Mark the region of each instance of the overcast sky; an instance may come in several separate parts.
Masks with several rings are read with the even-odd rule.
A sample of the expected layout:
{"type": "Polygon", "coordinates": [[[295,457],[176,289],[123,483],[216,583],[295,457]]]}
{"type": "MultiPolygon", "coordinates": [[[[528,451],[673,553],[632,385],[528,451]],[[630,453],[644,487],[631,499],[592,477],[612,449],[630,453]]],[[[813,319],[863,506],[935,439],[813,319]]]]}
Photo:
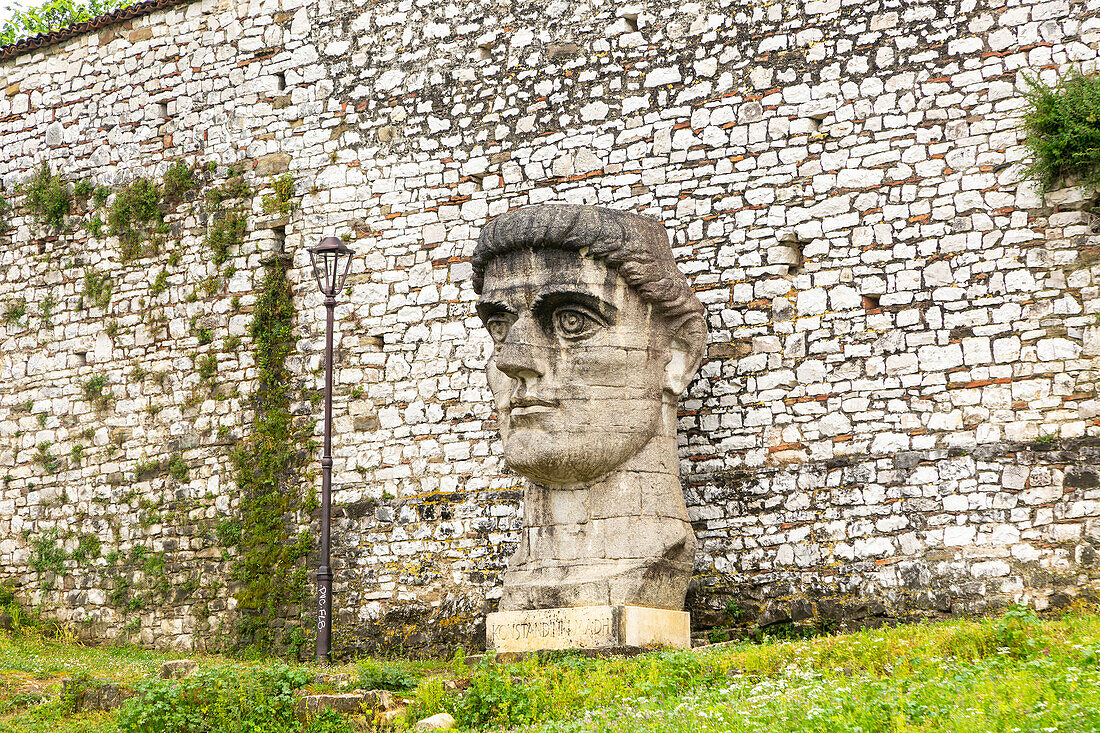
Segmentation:
{"type": "Polygon", "coordinates": [[[0,27],[4,24],[17,9],[30,6],[32,7],[39,3],[29,2],[26,0],[0,0],[0,27]]]}

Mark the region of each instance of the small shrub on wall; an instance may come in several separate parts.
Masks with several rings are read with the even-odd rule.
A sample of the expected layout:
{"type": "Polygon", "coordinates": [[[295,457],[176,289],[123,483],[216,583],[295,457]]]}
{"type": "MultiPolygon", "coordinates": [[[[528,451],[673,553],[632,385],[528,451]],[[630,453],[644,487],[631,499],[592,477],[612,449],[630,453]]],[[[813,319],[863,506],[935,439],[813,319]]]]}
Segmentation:
{"type": "Polygon", "coordinates": [[[117,194],[111,206],[108,221],[110,234],[119,238],[122,260],[126,262],[156,252],[156,234],[163,234],[166,229],[164,225],[164,212],[161,205],[162,199],[160,188],[156,183],[144,178],[138,178],[117,194]]]}
{"type": "Polygon", "coordinates": [[[1054,86],[1048,86],[1037,80],[1028,80],[1031,88],[1029,95],[1030,107],[1024,118],[1025,143],[1032,151],[1034,159],[1027,170],[1027,175],[1038,182],[1043,190],[1050,190],[1072,176],[1085,185],[1100,186],[1100,75],[1072,70],[1060,78],[1054,86]]]}
{"type": "Polygon", "coordinates": [[[41,167],[28,182],[17,190],[26,195],[24,204],[38,222],[59,231],[64,227],[65,217],[69,214],[72,203],[72,197],[69,186],[60,176],[53,173],[48,164],[43,163],[41,167]]]}

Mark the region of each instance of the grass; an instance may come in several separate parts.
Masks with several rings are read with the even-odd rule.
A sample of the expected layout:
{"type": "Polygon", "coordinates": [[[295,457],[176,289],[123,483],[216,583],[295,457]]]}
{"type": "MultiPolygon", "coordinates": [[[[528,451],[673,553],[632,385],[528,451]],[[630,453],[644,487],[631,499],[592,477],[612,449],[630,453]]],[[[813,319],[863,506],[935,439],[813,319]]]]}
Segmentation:
{"type": "MultiPolygon", "coordinates": [[[[510,664],[485,660],[471,668],[461,661],[426,663],[366,660],[325,670],[350,673],[361,684],[384,679],[401,688],[417,683],[407,694],[411,702],[407,723],[445,709],[455,715],[464,729],[558,733],[588,731],[747,731],[837,733],[844,731],[922,733],[936,731],[1100,731],[1100,612],[1081,610],[1043,621],[1025,609],[1013,609],[999,617],[874,630],[796,641],[743,642],[698,650],[657,652],[630,658],[593,659],[561,653],[510,664]]],[[[123,713],[69,714],[59,699],[60,679],[84,673],[99,679],[133,683],[154,676],[161,662],[176,655],[129,647],[88,647],[65,641],[0,633],[0,730],[14,733],[116,731],[123,713]]],[[[279,674],[300,680],[311,665],[285,665],[273,659],[242,660],[218,656],[194,656],[215,680],[230,664],[235,676],[279,674]]],[[[230,730],[215,726],[203,730],[230,730]]]]}
{"type": "Polygon", "coordinates": [[[16,733],[72,733],[97,732],[112,733],[117,730],[115,722],[116,713],[71,713],[61,698],[61,680],[84,673],[103,680],[125,682],[157,674],[161,663],[174,656],[131,646],[113,646],[91,647],[56,639],[48,639],[35,634],[13,635],[0,632],[0,730],[16,733]]]}

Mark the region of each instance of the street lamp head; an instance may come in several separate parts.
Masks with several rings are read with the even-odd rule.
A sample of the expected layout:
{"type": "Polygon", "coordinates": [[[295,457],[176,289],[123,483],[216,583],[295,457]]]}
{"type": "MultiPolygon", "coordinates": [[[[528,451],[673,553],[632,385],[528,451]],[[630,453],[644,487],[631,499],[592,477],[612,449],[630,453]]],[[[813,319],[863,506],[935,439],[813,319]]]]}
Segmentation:
{"type": "Polygon", "coordinates": [[[351,259],[354,251],[348,247],[337,237],[328,236],[323,238],[319,244],[308,249],[314,274],[322,294],[328,297],[334,297],[342,289],[350,268],[351,259]]]}

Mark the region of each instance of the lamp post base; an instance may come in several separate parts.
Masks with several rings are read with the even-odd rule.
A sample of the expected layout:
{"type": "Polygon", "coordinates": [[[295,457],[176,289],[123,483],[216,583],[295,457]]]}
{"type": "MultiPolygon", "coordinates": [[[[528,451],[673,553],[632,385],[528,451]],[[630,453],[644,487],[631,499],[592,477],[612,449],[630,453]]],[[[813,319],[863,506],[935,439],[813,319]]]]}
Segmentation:
{"type": "Polygon", "coordinates": [[[330,663],[331,641],[332,595],[331,589],[333,574],[328,567],[322,566],[317,573],[318,594],[317,599],[317,640],[315,658],[316,663],[330,663]]]}

